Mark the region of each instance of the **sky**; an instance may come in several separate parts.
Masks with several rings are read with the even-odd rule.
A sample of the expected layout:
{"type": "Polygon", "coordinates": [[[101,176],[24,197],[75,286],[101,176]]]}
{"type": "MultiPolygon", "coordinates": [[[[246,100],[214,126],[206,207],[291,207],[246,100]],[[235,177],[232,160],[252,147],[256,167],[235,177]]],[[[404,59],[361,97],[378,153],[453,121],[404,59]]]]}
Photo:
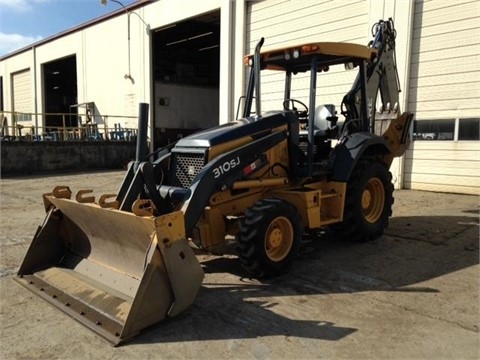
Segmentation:
{"type": "MultiPolygon", "coordinates": [[[[31,44],[42,39],[46,38],[95,18],[119,9],[121,6],[117,3],[107,0],[107,4],[104,7],[99,0],[0,0],[0,57],[31,44]]],[[[119,0],[125,6],[135,2],[135,0],[119,0]]]]}

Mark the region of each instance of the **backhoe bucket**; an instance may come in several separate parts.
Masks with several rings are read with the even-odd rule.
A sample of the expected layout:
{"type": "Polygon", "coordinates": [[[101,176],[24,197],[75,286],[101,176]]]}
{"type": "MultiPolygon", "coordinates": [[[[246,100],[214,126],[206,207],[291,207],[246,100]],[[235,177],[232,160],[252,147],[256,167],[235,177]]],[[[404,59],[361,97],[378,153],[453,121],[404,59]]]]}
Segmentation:
{"type": "Polygon", "coordinates": [[[203,272],[185,237],[183,212],[175,212],[160,216],[141,216],[91,203],[78,202],[61,195],[44,194],[44,199],[47,215],[43,225],[39,227],[18,273],[16,281],[105,338],[114,345],[133,337],[142,329],[160,321],[167,316],[175,316],[193,303],[203,278],[203,272]]]}

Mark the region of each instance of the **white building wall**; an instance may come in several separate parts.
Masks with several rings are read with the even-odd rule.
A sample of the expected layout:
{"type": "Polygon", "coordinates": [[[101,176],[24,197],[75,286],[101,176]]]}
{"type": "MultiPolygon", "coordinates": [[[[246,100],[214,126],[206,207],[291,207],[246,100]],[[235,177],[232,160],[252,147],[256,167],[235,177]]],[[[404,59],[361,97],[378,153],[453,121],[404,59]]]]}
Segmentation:
{"type": "Polygon", "coordinates": [[[146,95],[149,83],[145,84],[143,80],[142,65],[147,54],[138,50],[147,35],[139,34],[135,25],[135,16],[130,16],[131,27],[130,44],[127,39],[128,23],[126,14],[85,29],[81,33],[82,52],[77,55],[78,103],[94,102],[96,115],[110,115],[107,126],[112,128],[115,123],[121,123],[125,127],[133,127],[137,125],[134,118],[138,113],[138,102],[150,102],[146,95]],[[132,116],[132,119],[115,118],[111,116],[132,116]],[[130,45],[130,68],[128,59],[129,53],[128,46],[130,45]]]}
{"type": "Polygon", "coordinates": [[[479,1],[459,0],[454,2],[417,0],[415,4],[409,95],[409,106],[415,113],[419,129],[422,125],[422,121],[434,122],[440,120],[450,121],[454,129],[453,140],[416,140],[406,155],[405,172],[405,187],[413,189],[473,194],[480,194],[480,140],[463,140],[458,138],[458,130],[465,118],[480,119],[480,5],[479,1]]]}
{"type": "Polygon", "coordinates": [[[233,47],[232,45],[233,53],[232,64],[233,80],[233,108],[231,114],[232,119],[237,116],[237,109],[240,97],[244,94],[246,85],[244,72],[245,68],[243,61],[243,58],[246,53],[246,41],[245,37],[246,29],[246,18],[247,6],[246,1],[236,1],[235,4],[233,20],[234,22],[233,47]]]}
{"type": "Polygon", "coordinates": [[[415,18],[414,23],[411,74],[411,84],[409,106],[415,111],[417,119],[436,119],[456,117],[479,117],[480,111],[480,2],[473,0],[459,0],[452,2],[421,0],[417,0],[415,4],[415,18]]]}

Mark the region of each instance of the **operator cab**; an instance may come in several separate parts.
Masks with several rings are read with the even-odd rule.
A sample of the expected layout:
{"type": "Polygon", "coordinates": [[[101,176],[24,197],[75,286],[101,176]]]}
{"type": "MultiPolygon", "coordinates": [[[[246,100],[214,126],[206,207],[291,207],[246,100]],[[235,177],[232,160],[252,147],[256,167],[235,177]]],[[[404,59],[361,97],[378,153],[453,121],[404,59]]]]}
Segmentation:
{"type": "Polygon", "coordinates": [[[243,117],[249,117],[252,112],[252,104],[255,103],[255,111],[258,120],[263,119],[268,121],[269,115],[261,110],[260,71],[269,70],[273,73],[284,72],[284,87],[283,112],[293,112],[299,120],[299,135],[290,140],[302,151],[293,152],[292,161],[292,170],[295,176],[318,176],[328,174],[330,154],[332,150],[332,140],[340,140],[349,133],[360,131],[368,131],[372,120],[368,117],[366,101],[360,101],[355,95],[359,94],[361,99],[365,99],[366,63],[374,59],[378,50],[357,44],[341,43],[314,43],[268,51],[260,53],[261,41],[257,46],[255,54],[244,57],[245,64],[251,66],[250,77],[245,98],[243,117]],[[357,78],[354,85],[360,89],[351,89],[344,97],[333,94],[321,94],[323,78],[329,79],[318,75],[329,72],[331,68],[337,70],[341,67],[348,69],[358,68],[357,78]],[[336,101],[341,107],[342,121],[339,123],[335,103],[317,104],[317,98],[326,98],[327,102],[336,101]],[[296,86],[292,86],[292,82],[300,83],[296,86]],[[310,85],[308,90],[308,81],[310,85]]]}

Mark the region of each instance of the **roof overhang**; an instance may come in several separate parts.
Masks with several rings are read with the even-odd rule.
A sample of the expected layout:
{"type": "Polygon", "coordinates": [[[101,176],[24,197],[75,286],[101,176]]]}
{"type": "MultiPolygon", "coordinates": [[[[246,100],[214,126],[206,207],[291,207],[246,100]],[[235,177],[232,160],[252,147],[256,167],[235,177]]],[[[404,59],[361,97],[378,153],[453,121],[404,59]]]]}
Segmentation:
{"type": "MultiPolygon", "coordinates": [[[[366,46],[352,43],[332,42],[316,42],[287,47],[261,52],[261,57],[262,67],[270,70],[296,71],[300,72],[310,70],[312,56],[317,56],[318,63],[326,66],[351,62],[356,63],[359,61],[371,61],[377,56],[377,50],[366,46]]],[[[252,60],[254,55],[245,56],[244,61],[246,65],[252,60]]]]}

